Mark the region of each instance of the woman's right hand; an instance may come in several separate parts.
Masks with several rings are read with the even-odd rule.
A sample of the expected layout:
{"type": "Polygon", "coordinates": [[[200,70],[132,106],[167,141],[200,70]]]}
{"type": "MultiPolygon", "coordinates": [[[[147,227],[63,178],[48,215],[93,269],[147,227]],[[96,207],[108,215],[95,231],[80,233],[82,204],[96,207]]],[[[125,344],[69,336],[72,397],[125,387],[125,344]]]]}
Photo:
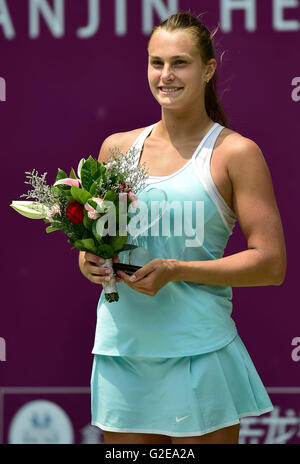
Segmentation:
{"type": "MultiPolygon", "coordinates": [[[[96,284],[101,284],[104,282],[108,282],[110,281],[105,278],[108,277],[111,272],[111,270],[102,266],[105,261],[105,259],[94,254],[90,252],[84,252],[82,270],[87,279],[96,284]]],[[[120,260],[117,255],[112,258],[113,263],[117,263],[121,261],[120,260]]],[[[114,276],[117,283],[118,282],[122,282],[124,280],[118,276],[114,276]]]]}

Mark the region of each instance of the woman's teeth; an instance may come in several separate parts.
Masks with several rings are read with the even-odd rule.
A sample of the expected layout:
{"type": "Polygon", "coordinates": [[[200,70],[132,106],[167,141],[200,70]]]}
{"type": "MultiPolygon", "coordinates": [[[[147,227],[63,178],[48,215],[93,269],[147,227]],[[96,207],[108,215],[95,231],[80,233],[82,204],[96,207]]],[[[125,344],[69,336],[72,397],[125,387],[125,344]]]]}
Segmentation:
{"type": "Polygon", "coordinates": [[[160,87],[160,90],[165,93],[174,93],[182,89],[183,88],[168,88],[160,87]]]}

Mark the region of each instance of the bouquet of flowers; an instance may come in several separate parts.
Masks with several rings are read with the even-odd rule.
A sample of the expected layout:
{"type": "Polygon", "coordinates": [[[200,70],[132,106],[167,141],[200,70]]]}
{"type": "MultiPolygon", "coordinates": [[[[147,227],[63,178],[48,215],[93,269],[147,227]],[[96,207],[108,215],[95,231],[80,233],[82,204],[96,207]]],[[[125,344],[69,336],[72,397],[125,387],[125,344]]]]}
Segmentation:
{"type": "Polygon", "coordinates": [[[107,161],[101,163],[90,156],[86,159],[82,158],[78,164],[77,173],[72,168],[69,175],[59,168],[53,185],[48,185],[45,180],[47,172],[40,176],[37,171],[25,172],[27,179],[24,183],[31,185],[32,189],[19,197],[26,197],[27,201],[12,201],[10,206],[23,216],[33,219],[41,219],[46,223],[51,223],[45,230],[49,233],[60,230],[66,234],[73,247],[81,251],[88,251],[106,259],[103,266],[111,269],[111,280],[102,284],[107,302],[118,301],[119,297],[113,272],[112,258],[121,251],[128,250],[137,246],[126,243],[129,237],[128,225],[130,221],[129,206],[137,207],[138,203],[137,193],[145,187],[147,175],[145,164],[135,167],[133,161],[136,155],[136,149],[131,149],[124,155],[117,146],[110,150],[111,155],[107,161]],[[104,226],[108,223],[108,227],[104,226]]]}

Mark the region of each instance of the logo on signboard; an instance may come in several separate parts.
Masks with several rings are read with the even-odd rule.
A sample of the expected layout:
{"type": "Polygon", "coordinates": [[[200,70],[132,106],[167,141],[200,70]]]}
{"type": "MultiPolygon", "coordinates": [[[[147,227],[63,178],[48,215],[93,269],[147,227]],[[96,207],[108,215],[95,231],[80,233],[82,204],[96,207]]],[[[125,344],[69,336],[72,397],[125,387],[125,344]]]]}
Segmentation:
{"type": "Polygon", "coordinates": [[[0,77],[0,101],[5,102],[6,100],[6,82],[4,78],[0,77]]]}
{"type": "Polygon", "coordinates": [[[6,343],[4,338],[0,337],[0,361],[6,361],[6,343]]]}
{"type": "Polygon", "coordinates": [[[294,77],[291,84],[294,88],[295,87],[292,92],[291,97],[292,95],[292,100],[295,102],[299,102],[300,100],[300,77],[294,77]]]}
{"type": "Polygon", "coordinates": [[[64,410],[55,403],[44,400],[35,400],[27,403],[19,409],[13,418],[9,428],[8,439],[8,444],[70,444],[74,443],[74,435],[72,423],[64,410]]]}
{"type": "Polygon", "coordinates": [[[300,337],[294,337],[291,343],[294,347],[295,346],[297,347],[293,349],[291,353],[292,360],[296,362],[300,361],[300,337]]]}

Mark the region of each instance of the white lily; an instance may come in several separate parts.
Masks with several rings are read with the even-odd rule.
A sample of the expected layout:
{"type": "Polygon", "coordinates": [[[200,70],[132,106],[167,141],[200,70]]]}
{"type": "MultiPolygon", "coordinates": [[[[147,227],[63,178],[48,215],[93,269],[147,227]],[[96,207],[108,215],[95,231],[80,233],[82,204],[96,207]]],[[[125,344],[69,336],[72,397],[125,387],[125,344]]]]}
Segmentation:
{"type": "Polygon", "coordinates": [[[28,218],[33,219],[41,219],[46,218],[49,208],[41,203],[34,201],[13,201],[10,205],[12,208],[20,214],[28,218]]]}
{"type": "Polygon", "coordinates": [[[77,171],[77,175],[80,180],[81,180],[81,169],[83,164],[86,160],[83,158],[82,158],[79,163],[78,166],[77,171]]]}
{"type": "Polygon", "coordinates": [[[74,186],[79,188],[80,186],[80,180],[76,179],[68,178],[64,178],[59,180],[54,183],[54,186],[61,185],[61,184],[64,185],[74,186]]]}

